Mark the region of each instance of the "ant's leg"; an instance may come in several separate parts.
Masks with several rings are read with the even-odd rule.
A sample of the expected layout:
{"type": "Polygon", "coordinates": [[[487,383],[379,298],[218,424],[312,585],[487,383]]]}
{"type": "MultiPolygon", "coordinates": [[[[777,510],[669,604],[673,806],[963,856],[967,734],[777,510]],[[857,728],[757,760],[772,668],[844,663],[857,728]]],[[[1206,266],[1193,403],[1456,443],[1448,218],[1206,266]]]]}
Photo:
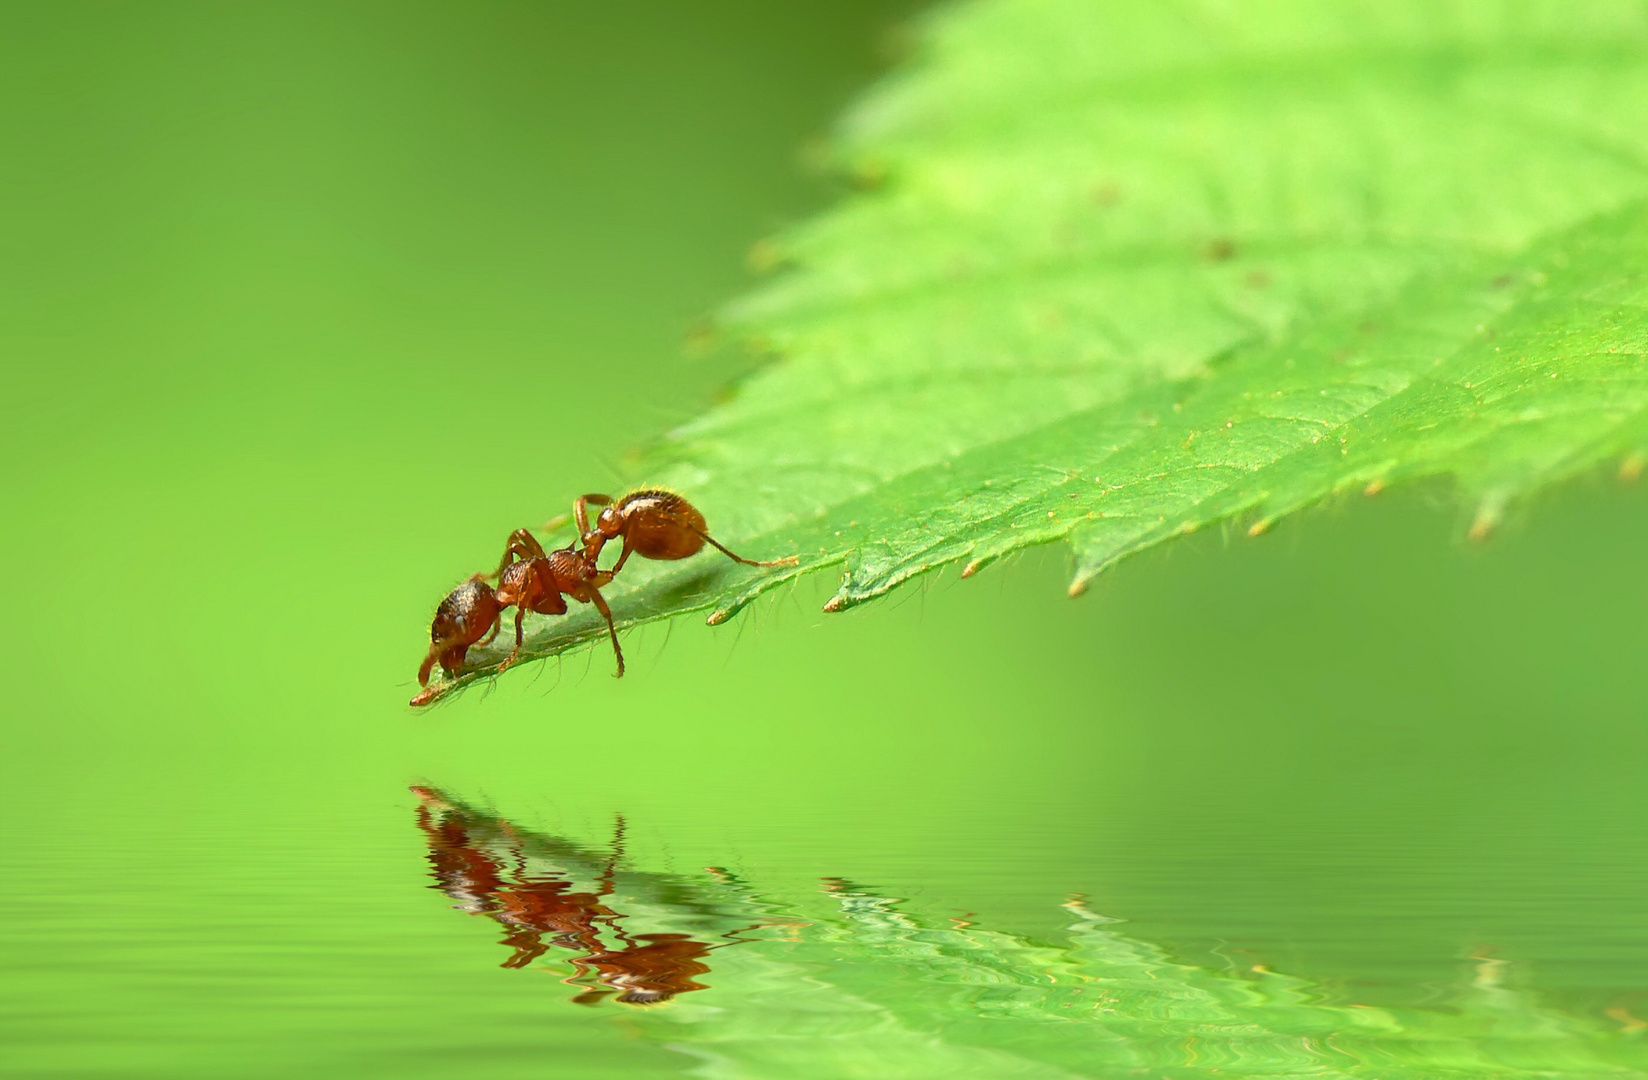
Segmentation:
{"type": "Polygon", "coordinates": [[[623,676],[625,668],[623,656],[615,628],[612,615],[606,602],[595,586],[591,584],[588,589],[590,599],[607,623],[617,662],[617,670],[614,677],[619,679],[623,676]]]}
{"type": "Polygon", "coordinates": [[[626,534],[624,537],[624,544],[619,558],[608,573],[610,581],[610,575],[616,575],[621,569],[629,557],[632,551],[632,547],[630,537],[626,534]]]}
{"type": "Polygon", "coordinates": [[[616,815],[614,834],[609,857],[603,875],[599,878],[600,886],[596,896],[603,897],[609,895],[615,890],[615,874],[617,865],[624,853],[624,840],[626,823],[622,814],[616,815]]]}
{"type": "Polygon", "coordinates": [[[738,555],[701,530],[688,526],[694,532],[707,542],[735,561],[741,564],[758,567],[792,566],[798,565],[798,556],[790,556],[770,561],[757,561],[748,559],[738,555]]]}
{"type": "Polygon", "coordinates": [[[520,552],[515,535],[512,534],[507,543],[496,571],[490,576],[501,580],[502,573],[515,559],[520,552]]]}
{"type": "Polygon", "coordinates": [[[475,643],[477,646],[484,647],[490,644],[496,637],[500,631],[501,625],[501,613],[494,618],[490,631],[484,637],[475,643]]]}
{"type": "Polygon", "coordinates": [[[730,939],[717,945],[710,945],[705,948],[705,952],[726,947],[733,944],[748,943],[753,939],[744,938],[737,935],[769,927],[776,924],[770,923],[759,923],[728,932],[719,936],[730,939]]]}
{"type": "Polygon", "coordinates": [[[574,509],[574,514],[580,535],[587,533],[589,529],[587,506],[591,504],[601,506],[610,505],[613,501],[612,496],[601,494],[586,494],[575,500],[574,509]]]}
{"type": "Polygon", "coordinates": [[[506,550],[512,550],[524,560],[532,558],[541,558],[545,556],[545,552],[541,544],[527,528],[516,529],[511,535],[506,550]]]}
{"type": "Polygon", "coordinates": [[[500,663],[497,670],[502,672],[515,663],[523,645],[523,622],[527,607],[523,604],[518,607],[515,622],[515,646],[511,653],[500,663]]]}
{"type": "Polygon", "coordinates": [[[534,960],[548,951],[549,946],[541,941],[541,931],[522,929],[505,936],[500,942],[515,949],[512,956],[499,966],[506,968],[517,969],[526,967],[534,960]]]}
{"type": "Polygon", "coordinates": [[[492,576],[501,578],[502,573],[518,555],[523,561],[535,557],[543,557],[545,553],[541,545],[528,529],[518,529],[510,535],[497,570],[492,576]]]}

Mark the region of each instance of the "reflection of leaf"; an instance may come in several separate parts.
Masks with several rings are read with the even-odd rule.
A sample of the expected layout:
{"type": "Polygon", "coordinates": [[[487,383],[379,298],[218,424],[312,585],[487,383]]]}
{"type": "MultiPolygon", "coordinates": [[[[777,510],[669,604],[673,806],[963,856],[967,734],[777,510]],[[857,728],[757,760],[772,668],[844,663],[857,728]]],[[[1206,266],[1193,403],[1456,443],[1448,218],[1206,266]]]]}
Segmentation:
{"type": "MultiPolygon", "coordinates": [[[[1040,943],[968,923],[930,921],[901,910],[901,902],[831,878],[819,895],[762,897],[725,871],[695,876],[638,871],[562,838],[534,833],[440,796],[437,804],[462,824],[467,850],[530,881],[565,880],[601,895],[605,914],[647,930],[720,942],[729,928],[758,925],[752,940],[704,954],[706,992],[677,996],[667,1005],[628,1015],[640,1032],[698,1060],[695,1074],[728,1080],[804,1077],[978,1077],[1062,1080],[1093,1076],[1204,1076],[1213,1067],[1229,1075],[1404,1080],[1447,1076],[1635,1078],[1644,1048],[1603,1034],[1616,1025],[1560,1014],[1504,983],[1502,961],[1483,961],[1432,1009],[1391,1010],[1327,1004],[1309,983],[1259,967],[1239,974],[1175,962],[1164,950],[1121,933],[1114,922],[1071,900],[1064,942],[1040,943]]],[[[503,890],[490,896],[438,869],[441,887],[459,898],[503,901],[489,913],[518,932],[524,909],[503,890]]],[[[562,939],[559,955],[575,966],[581,942],[562,939]]]]}
{"type": "MultiPolygon", "coordinates": [[[[719,619],[796,573],[837,565],[845,577],[832,609],[870,598],[940,564],[986,561],[1027,544],[1068,538],[1077,552],[1077,585],[1130,552],[1234,516],[1255,527],[1336,492],[1425,477],[1450,477],[1477,507],[1477,531],[1487,530],[1508,501],[1611,457],[1638,463],[1648,440],[1643,304],[1648,291],[1648,14],[1641,4],[1481,0],[1264,0],[1251,4],[974,0],[930,20],[919,60],[850,115],[839,142],[842,161],[877,184],[774,243],[790,269],[729,311],[727,325],[777,356],[730,401],[669,436],[642,474],[691,493],[724,539],[758,557],[799,553],[799,569],[762,575],[724,565],[631,565],[613,597],[625,623],[710,608],[719,619]]],[[[543,656],[592,636],[587,616],[558,623],[531,644],[543,656]]]]}

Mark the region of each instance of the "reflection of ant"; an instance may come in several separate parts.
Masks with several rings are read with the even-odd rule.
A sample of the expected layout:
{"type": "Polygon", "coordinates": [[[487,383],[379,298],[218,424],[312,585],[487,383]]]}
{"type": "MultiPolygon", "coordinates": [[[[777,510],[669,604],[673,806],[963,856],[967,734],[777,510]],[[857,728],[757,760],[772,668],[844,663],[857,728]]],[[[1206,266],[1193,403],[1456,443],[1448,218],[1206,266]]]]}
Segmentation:
{"type": "Polygon", "coordinates": [[[562,947],[594,950],[602,948],[593,922],[614,913],[601,905],[597,894],[570,892],[571,882],[559,877],[529,878],[517,861],[514,883],[506,882],[504,865],[470,830],[476,824],[431,788],[413,787],[412,792],[419,798],[418,827],[427,835],[436,887],[459,902],[456,907],[472,914],[484,914],[500,923],[507,931],[501,942],[515,950],[501,965],[506,968],[523,968],[548,950],[541,937],[548,932],[562,947]]]}
{"type": "MultiPolygon", "coordinates": [[[[642,489],[617,498],[597,493],[578,497],[573,508],[580,539],[569,546],[548,553],[526,528],[510,535],[495,575],[499,585],[494,591],[479,574],[459,586],[441,602],[431,626],[431,645],[419,672],[419,686],[426,686],[436,661],[450,677],[461,673],[469,647],[489,643],[499,630],[502,609],[517,607],[515,648],[497,668],[500,672],[516,662],[523,644],[523,621],[526,613],[563,614],[568,610],[564,596],[594,605],[607,623],[617,662],[616,678],[624,675],[624,660],[610,609],[598,589],[614,579],[632,553],[654,560],[678,560],[698,553],[707,543],[739,563],[760,568],[798,564],[797,556],[762,562],[744,558],[710,537],[704,516],[681,495],[662,489],[642,489]],[[610,570],[601,571],[597,561],[606,542],[622,538],[621,554],[610,570]],[[592,528],[588,516],[589,505],[603,506],[592,528]]],[[[545,527],[565,524],[565,517],[545,527]]]]}
{"type": "Polygon", "coordinates": [[[608,996],[632,1005],[665,1002],[678,994],[707,988],[693,979],[711,970],[702,960],[710,951],[747,940],[738,936],[765,924],[742,928],[721,936],[730,939],[714,946],[680,933],[627,934],[620,923],[625,917],[605,904],[616,888],[616,867],[623,854],[624,819],[618,818],[612,846],[594,892],[575,891],[569,875],[555,867],[529,868],[522,835],[505,822],[458,806],[430,787],[413,787],[420,801],[416,823],[427,839],[436,887],[455,900],[457,909],[488,916],[506,929],[501,943],[513,949],[503,968],[523,968],[555,946],[579,953],[570,960],[577,974],[567,981],[589,987],[572,1000],[590,1005],[608,996]],[[602,938],[608,934],[617,943],[610,948],[602,938]]]}
{"type": "Polygon", "coordinates": [[[619,951],[592,953],[571,961],[581,973],[592,972],[601,989],[592,988],[571,999],[578,1004],[593,1004],[616,992],[616,1000],[628,1004],[652,1004],[666,1001],[678,994],[707,988],[704,984],[693,981],[693,977],[709,973],[710,968],[699,960],[709,952],[737,942],[731,941],[718,945],[708,945],[679,933],[641,934],[632,939],[615,925],[613,929],[625,946],[619,951]]]}

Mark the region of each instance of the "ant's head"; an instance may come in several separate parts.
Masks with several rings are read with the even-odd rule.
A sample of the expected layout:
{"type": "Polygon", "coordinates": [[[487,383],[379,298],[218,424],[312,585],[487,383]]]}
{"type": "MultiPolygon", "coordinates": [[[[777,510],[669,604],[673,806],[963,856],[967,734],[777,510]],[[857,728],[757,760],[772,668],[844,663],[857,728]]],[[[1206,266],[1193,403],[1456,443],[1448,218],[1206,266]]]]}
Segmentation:
{"type": "Polygon", "coordinates": [[[477,575],[450,592],[439,605],[430,627],[431,646],[419,670],[418,677],[420,686],[427,686],[430,674],[437,659],[448,675],[455,675],[461,667],[468,647],[483,637],[498,619],[499,607],[493,590],[477,575]]]}
{"type": "Polygon", "coordinates": [[[598,517],[595,528],[604,538],[609,540],[615,538],[621,534],[624,522],[624,516],[621,510],[614,506],[608,506],[602,510],[598,517]]]}
{"type": "Polygon", "coordinates": [[[437,642],[458,640],[468,644],[480,638],[496,619],[500,607],[496,594],[478,575],[457,587],[439,605],[431,625],[431,642],[437,642]]]}

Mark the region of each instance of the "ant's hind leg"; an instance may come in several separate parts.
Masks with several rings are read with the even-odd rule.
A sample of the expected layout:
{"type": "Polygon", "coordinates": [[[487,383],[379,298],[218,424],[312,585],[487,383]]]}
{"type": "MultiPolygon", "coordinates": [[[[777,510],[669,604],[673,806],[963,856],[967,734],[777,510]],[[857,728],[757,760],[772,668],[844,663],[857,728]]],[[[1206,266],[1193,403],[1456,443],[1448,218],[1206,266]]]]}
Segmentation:
{"type": "Polygon", "coordinates": [[[704,532],[695,528],[692,531],[731,559],[741,564],[758,567],[796,566],[799,561],[798,556],[793,555],[770,561],[758,561],[745,558],[735,553],[704,532]]]}
{"type": "Polygon", "coordinates": [[[621,678],[624,674],[625,668],[623,655],[610,609],[604,599],[594,586],[588,588],[590,599],[607,623],[611,640],[615,653],[617,668],[614,677],[621,678]]]}

